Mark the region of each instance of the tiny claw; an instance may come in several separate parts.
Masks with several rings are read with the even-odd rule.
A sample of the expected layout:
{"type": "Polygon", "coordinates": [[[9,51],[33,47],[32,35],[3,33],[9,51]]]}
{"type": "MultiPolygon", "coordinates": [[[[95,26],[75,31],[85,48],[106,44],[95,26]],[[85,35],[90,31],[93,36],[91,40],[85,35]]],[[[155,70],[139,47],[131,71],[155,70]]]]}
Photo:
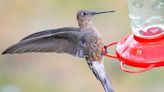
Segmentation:
{"type": "Polygon", "coordinates": [[[107,46],[104,46],[102,49],[102,55],[104,55],[108,53],[107,48],[107,46]]]}
{"type": "Polygon", "coordinates": [[[112,58],[117,58],[119,57],[108,54],[108,49],[106,49],[110,46],[117,44],[119,42],[115,42],[111,43],[107,45],[105,45],[102,51],[102,55],[112,58]]]}
{"type": "Polygon", "coordinates": [[[106,51],[103,52],[108,53],[107,46],[104,46],[104,50],[106,51]]]}

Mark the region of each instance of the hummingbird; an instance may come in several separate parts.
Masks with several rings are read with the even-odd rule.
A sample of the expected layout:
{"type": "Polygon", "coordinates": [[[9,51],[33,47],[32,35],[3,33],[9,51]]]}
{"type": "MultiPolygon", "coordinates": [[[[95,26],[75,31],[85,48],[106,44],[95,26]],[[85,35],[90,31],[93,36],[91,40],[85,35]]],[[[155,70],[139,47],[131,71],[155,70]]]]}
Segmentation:
{"type": "Polygon", "coordinates": [[[106,13],[114,12],[116,11],[103,11],[99,12],[87,10],[79,10],[77,13],[77,19],[79,26],[80,27],[66,27],[54,29],[46,30],[35,33],[32,34],[27,36],[14,45],[13,45],[4,51],[2,54],[15,54],[19,53],[19,54],[23,53],[38,52],[48,52],[61,53],[65,53],[70,54],[77,57],[84,58],[86,59],[86,61],[93,73],[100,82],[102,85],[105,91],[106,92],[114,92],[110,81],[105,71],[105,69],[103,63],[103,55],[106,51],[102,50],[103,47],[104,49],[104,46],[101,34],[98,32],[92,23],[91,18],[95,15],[106,13]]]}

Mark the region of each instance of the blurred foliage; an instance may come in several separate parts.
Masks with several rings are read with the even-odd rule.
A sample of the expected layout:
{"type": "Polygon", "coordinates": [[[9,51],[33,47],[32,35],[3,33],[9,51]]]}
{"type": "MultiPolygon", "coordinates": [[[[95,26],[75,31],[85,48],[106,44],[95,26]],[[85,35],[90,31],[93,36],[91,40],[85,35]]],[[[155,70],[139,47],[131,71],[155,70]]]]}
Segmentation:
{"type": "MultiPolygon", "coordinates": [[[[78,26],[76,19],[76,14],[77,10],[81,9],[98,10],[96,11],[107,10],[115,10],[117,13],[100,15],[93,18],[93,22],[104,38],[104,42],[107,43],[117,40],[119,40],[126,35],[131,33],[130,25],[128,17],[127,5],[126,0],[102,0],[104,1],[96,0],[0,0],[0,52],[1,52],[18,41],[25,36],[32,33],[47,29],[63,27],[64,26],[78,26]]],[[[10,55],[6,55],[0,56],[0,92],[103,92],[103,88],[93,75],[89,69],[84,59],[75,58],[69,55],[63,54],[43,54],[32,54],[10,55]]],[[[105,58],[105,62],[104,63],[108,74],[113,84],[113,86],[116,92],[163,92],[164,90],[163,86],[164,82],[162,81],[164,77],[164,73],[163,68],[158,68],[144,73],[138,74],[130,74],[122,72],[119,68],[119,60],[105,58]]],[[[113,53],[114,49],[108,50],[113,53]]]]}

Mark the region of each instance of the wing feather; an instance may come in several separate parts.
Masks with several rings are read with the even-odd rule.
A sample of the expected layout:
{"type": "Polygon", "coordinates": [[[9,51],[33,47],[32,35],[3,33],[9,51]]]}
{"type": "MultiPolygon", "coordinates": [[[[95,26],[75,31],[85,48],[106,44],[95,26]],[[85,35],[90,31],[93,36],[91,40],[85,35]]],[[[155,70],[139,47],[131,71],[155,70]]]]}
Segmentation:
{"type": "Polygon", "coordinates": [[[16,44],[10,47],[1,54],[11,54],[20,53],[37,52],[50,52],[63,53],[67,53],[76,56],[80,57],[84,57],[84,46],[82,42],[81,42],[85,34],[77,29],[79,28],[75,28],[71,27],[73,28],[64,28],[56,29],[45,31],[40,32],[32,34],[24,38],[16,44]]]}
{"type": "Polygon", "coordinates": [[[80,29],[75,27],[63,27],[65,28],[53,29],[42,31],[35,33],[32,34],[22,39],[21,41],[26,40],[32,38],[40,37],[45,36],[46,36],[50,35],[48,36],[53,35],[57,33],[63,32],[76,31],[80,31],[80,29]]]}

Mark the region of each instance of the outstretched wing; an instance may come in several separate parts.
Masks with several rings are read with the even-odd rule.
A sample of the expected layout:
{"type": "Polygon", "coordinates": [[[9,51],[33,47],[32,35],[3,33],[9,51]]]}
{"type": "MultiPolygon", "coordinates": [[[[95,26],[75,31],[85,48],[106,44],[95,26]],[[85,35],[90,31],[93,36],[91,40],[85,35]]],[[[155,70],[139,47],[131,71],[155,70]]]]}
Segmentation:
{"type": "Polygon", "coordinates": [[[69,27],[65,28],[53,29],[51,30],[43,31],[36,33],[30,35],[26,37],[20,41],[16,44],[10,47],[1,54],[12,54],[19,53],[36,52],[48,52],[65,53],[72,54],[72,55],[80,57],[84,57],[84,48],[83,39],[84,33],[79,30],[81,29],[72,27],[69,27]]]}

